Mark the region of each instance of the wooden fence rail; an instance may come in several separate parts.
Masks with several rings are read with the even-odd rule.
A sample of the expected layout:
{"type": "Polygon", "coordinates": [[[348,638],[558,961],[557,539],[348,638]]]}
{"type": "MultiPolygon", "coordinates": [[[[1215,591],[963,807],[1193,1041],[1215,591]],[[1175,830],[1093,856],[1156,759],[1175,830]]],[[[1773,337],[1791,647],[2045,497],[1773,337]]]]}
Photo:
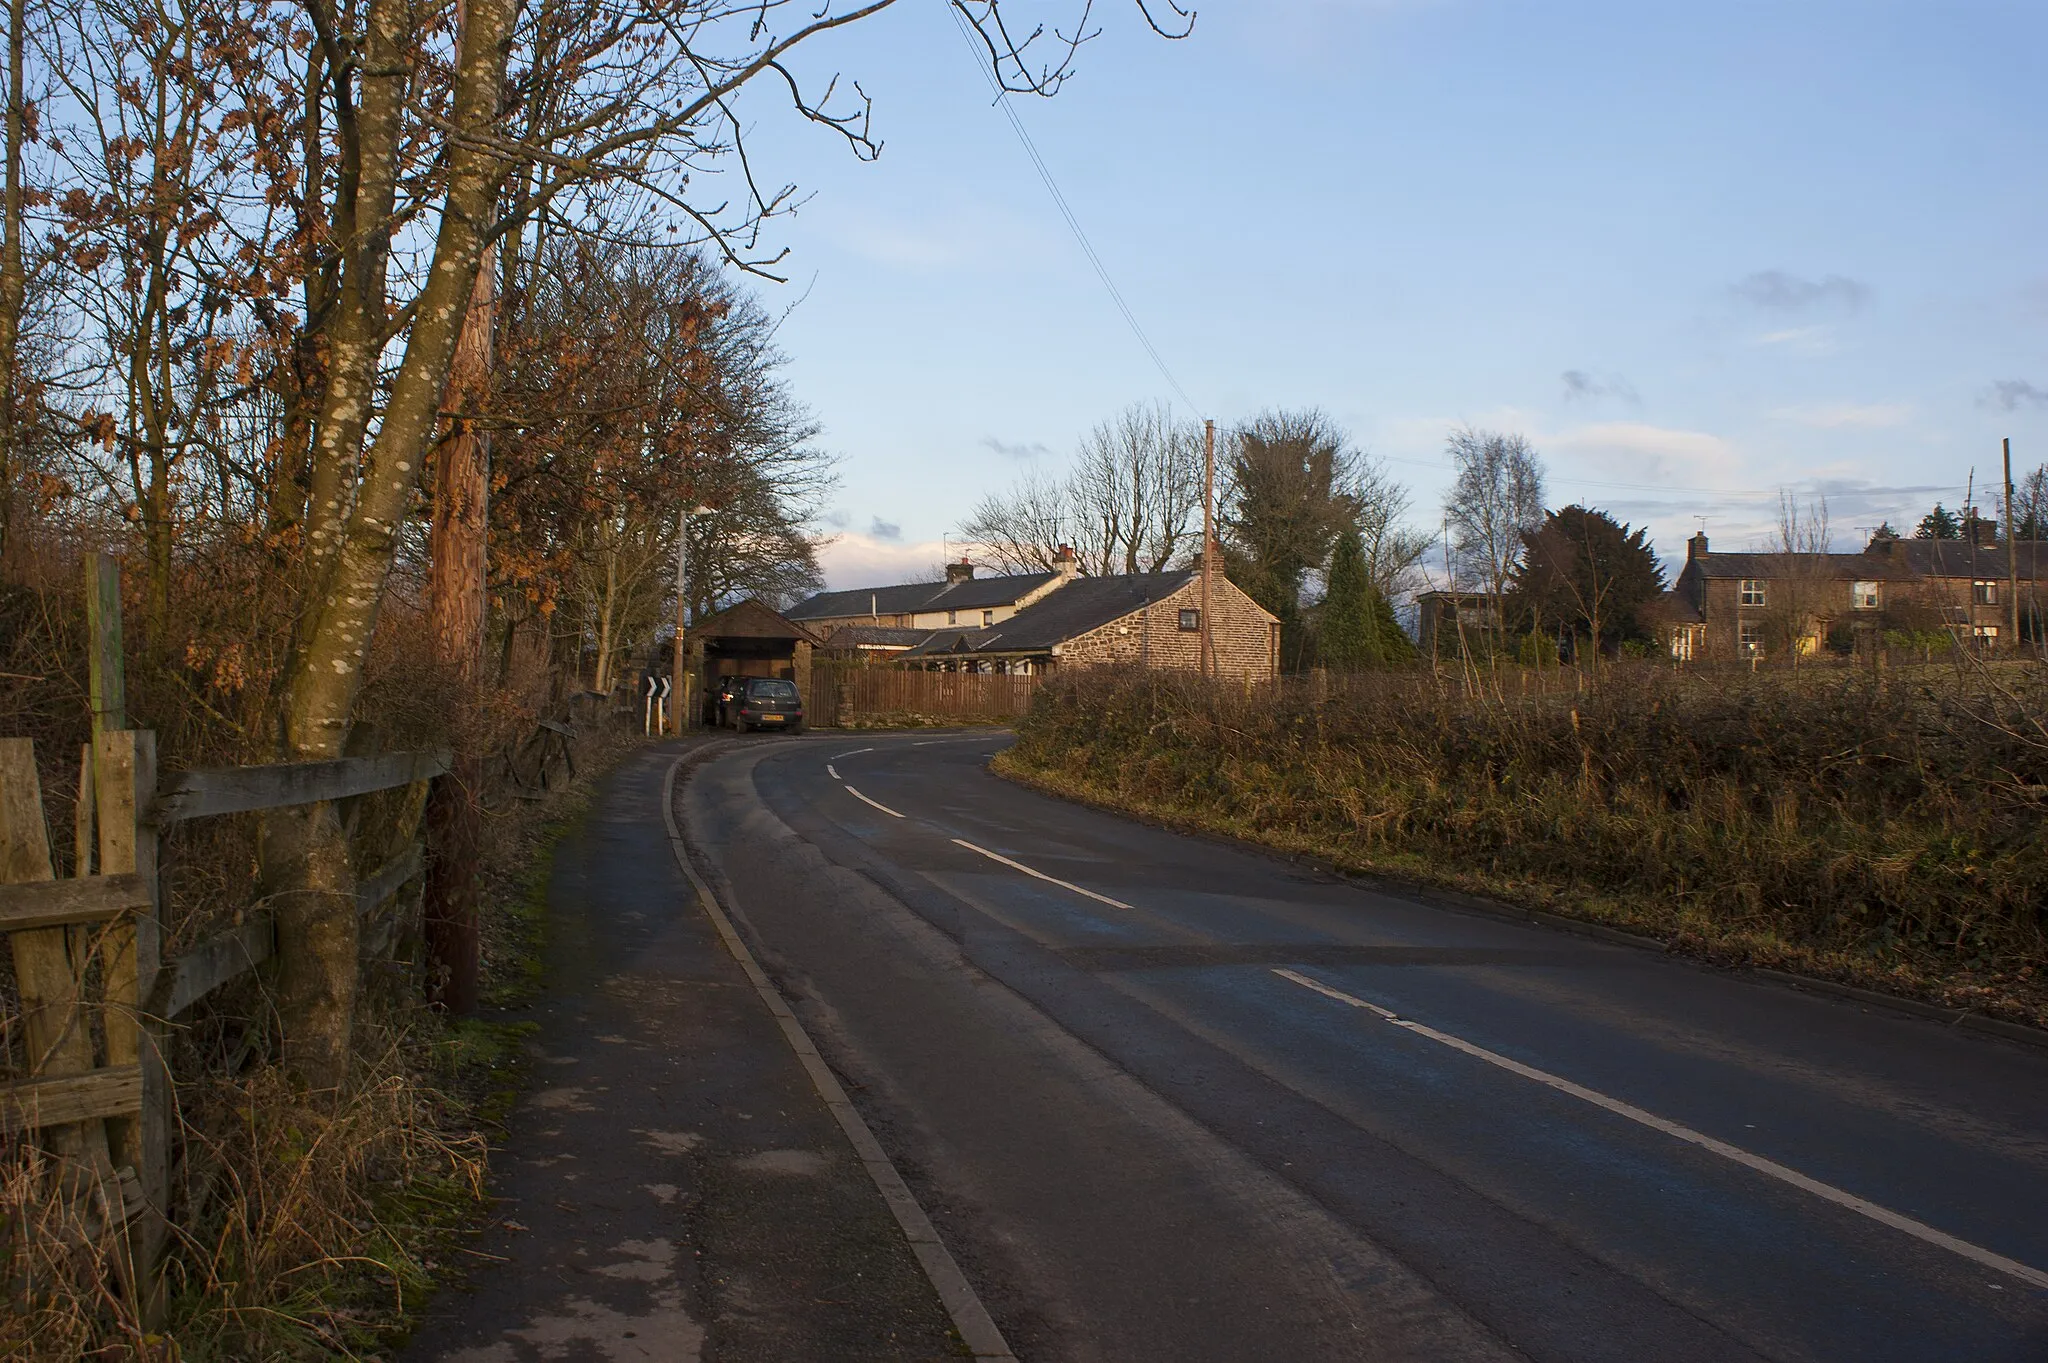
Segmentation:
{"type": "Polygon", "coordinates": [[[1040,679],[1037,674],[1012,674],[923,671],[884,666],[814,667],[812,707],[818,723],[851,723],[870,716],[912,715],[968,721],[1005,721],[1027,712],[1040,679]]]}
{"type": "MultiPolygon", "coordinates": [[[[0,1135],[31,1134],[57,1160],[97,1177],[128,1244],[119,1262],[133,1267],[126,1283],[146,1321],[161,1309],[155,1267],[167,1235],[173,1092],[164,1058],[163,1027],[217,990],[255,969],[276,954],[273,920],[261,910],[165,963],[158,960],[157,838],[161,828],[180,821],[353,797],[430,780],[448,771],[447,753],[400,753],[329,761],[176,773],[157,784],[154,733],[113,728],[101,731],[87,752],[77,834],[81,866],[89,865],[96,825],[99,874],[54,880],[33,743],[26,739],[0,739],[0,934],[9,938],[20,1004],[19,1043],[28,1065],[27,1077],[0,1086],[0,1135]],[[101,998],[86,996],[96,960],[101,998]]],[[[358,881],[358,912],[369,916],[423,873],[425,858],[417,833],[402,852],[358,881]]]]}

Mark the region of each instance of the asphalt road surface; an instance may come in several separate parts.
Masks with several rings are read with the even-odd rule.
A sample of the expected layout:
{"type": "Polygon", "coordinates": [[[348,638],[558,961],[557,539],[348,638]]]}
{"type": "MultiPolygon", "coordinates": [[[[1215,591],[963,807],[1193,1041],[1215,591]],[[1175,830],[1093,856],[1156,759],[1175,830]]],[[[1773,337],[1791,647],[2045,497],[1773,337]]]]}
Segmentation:
{"type": "Polygon", "coordinates": [[[1019,788],[984,769],[1004,737],[820,736],[745,742],[704,766],[676,796],[696,857],[903,1172],[1021,1358],[1111,1363],[1348,1360],[2048,1360],[2048,1051],[1587,938],[1363,887],[1255,852],[1163,831],[1019,788]]]}

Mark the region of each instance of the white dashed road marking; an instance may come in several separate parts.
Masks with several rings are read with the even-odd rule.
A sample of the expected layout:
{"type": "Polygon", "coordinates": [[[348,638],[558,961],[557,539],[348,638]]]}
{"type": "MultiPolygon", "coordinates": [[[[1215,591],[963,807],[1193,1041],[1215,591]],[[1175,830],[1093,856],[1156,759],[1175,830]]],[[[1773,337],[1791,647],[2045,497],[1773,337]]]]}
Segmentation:
{"type": "Polygon", "coordinates": [[[1002,855],[959,838],[953,838],[955,844],[1038,879],[1054,884],[1090,899],[1115,908],[1131,910],[1131,905],[1046,874],[1002,855]]]}
{"type": "Polygon", "coordinates": [[[829,763],[825,766],[829,776],[836,781],[842,779],[833,764],[829,763]]]}
{"type": "Polygon", "coordinates": [[[2048,1289],[2048,1273],[1990,1251],[1805,1175],[1790,1168],[1644,1110],[1422,1024],[1402,1018],[1391,1011],[1338,990],[1291,969],[1275,968],[1272,973],[1328,998],[1374,1014],[1386,1022],[1700,1148],[1906,1234],[2038,1288],[2048,1289]]]}
{"type": "Polygon", "coordinates": [[[857,799],[883,812],[899,819],[904,817],[902,814],[864,795],[849,784],[843,787],[857,799]]]}

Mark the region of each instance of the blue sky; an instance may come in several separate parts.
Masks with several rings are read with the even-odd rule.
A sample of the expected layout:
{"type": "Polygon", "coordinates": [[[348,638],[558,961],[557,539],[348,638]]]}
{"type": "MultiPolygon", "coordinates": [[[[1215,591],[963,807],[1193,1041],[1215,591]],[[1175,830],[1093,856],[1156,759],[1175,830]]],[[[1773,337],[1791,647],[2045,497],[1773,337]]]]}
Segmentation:
{"type": "MultiPolygon", "coordinates": [[[[2048,108],[2048,6],[2033,4],[1575,2],[1556,0],[1274,0],[1203,7],[1192,38],[1168,43],[1146,32],[1129,0],[1097,0],[1102,33],[1056,100],[1018,99],[1018,111],[1113,276],[1200,414],[1227,424],[1270,406],[1322,406],[1409,485],[1418,526],[1435,526],[1447,476],[1442,439],[1459,422],[1524,431],[1549,462],[1551,503],[1588,502],[1648,528],[1667,557],[1706,519],[1716,547],[1751,547],[1771,531],[1779,488],[1828,497],[1837,548],[1857,547],[1863,526],[1907,520],[1997,474],[1999,437],[2013,437],[2016,469],[2048,460],[2048,108]]],[[[1029,462],[1060,469],[1087,428],[1131,402],[1173,397],[1086,264],[937,0],[908,0],[805,54],[806,72],[844,71],[873,97],[883,157],[866,165],[756,91],[749,110],[756,172],[810,193],[802,211],[771,229],[792,284],[762,290],[770,307],[802,299],[783,328],[795,390],[817,413],[843,476],[826,563],[832,586],[856,586],[927,566],[982,492],[1009,484],[1029,462]]],[[[1012,8],[1065,22],[1074,0],[1012,1],[1012,8]]]]}

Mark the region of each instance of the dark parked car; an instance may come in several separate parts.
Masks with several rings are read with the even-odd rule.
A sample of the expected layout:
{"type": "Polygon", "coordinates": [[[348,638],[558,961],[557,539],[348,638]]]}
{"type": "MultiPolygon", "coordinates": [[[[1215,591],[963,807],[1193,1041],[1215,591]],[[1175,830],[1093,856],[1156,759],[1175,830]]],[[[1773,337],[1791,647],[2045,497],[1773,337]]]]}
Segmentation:
{"type": "Polygon", "coordinates": [[[798,689],[792,680],[751,677],[741,679],[737,693],[727,708],[728,724],[737,731],[752,729],[780,729],[790,732],[803,732],[804,712],[798,689]]]}

